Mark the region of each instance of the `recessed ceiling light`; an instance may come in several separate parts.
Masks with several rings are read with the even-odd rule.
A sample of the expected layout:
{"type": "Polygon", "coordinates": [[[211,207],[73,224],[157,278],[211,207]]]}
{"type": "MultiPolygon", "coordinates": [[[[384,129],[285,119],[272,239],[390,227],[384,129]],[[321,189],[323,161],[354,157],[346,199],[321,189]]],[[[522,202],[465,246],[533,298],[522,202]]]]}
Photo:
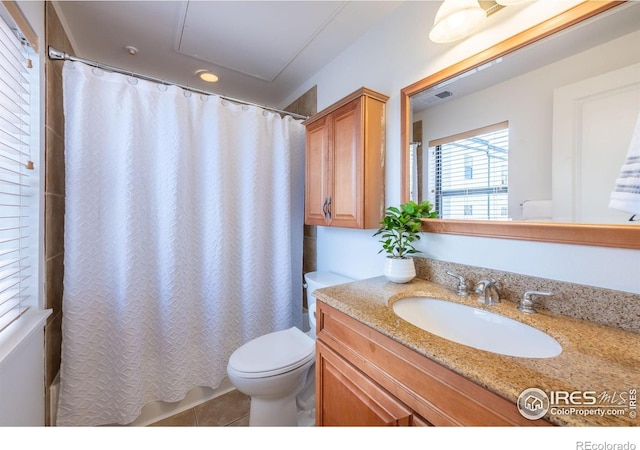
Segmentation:
{"type": "Polygon", "coordinates": [[[206,82],[208,82],[213,83],[218,81],[219,77],[213,73],[207,70],[201,69],[202,70],[197,70],[195,73],[199,78],[206,82]]]}

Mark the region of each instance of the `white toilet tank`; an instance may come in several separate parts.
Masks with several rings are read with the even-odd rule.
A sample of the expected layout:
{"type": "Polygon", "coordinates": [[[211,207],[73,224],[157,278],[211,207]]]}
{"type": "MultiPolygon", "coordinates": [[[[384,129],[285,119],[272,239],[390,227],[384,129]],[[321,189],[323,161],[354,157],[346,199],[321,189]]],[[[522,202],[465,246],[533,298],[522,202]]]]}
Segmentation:
{"type": "Polygon", "coordinates": [[[309,319],[310,331],[307,333],[315,337],[316,321],[316,297],[311,294],[317,289],[351,282],[355,280],[327,271],[315,271],[307,273],[304,276],[306,285],[308,312],[309,310],[309,319]]]}

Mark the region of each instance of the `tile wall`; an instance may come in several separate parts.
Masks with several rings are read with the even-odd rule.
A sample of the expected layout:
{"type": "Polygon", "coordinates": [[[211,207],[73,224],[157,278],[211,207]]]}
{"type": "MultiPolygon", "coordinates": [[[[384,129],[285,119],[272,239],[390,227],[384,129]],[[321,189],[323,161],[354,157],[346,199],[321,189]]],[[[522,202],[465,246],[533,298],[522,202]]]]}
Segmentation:
{"type": "MultiPolygon", "coordinates": [[[[316,236],[317,226],[304,225],[303,257],[303,273],[311,272],[316,270],[316,236]]],[[[283,109],[287,111],[307,116],[313,116],[317,111],[317,86],[314,86],[288,106],[283,109]]],[[[306,290],[302,293],[304,297],[303,304],[306,309],[307,304],[306,299],[306,290]]]]}
{"type": "MultiPolygon", "coordinates": [[[[50,387],[60,367],[63,280],[64,266],[64,223],[65,201],[64,144],[64,122],[62,88],[62,62],[47,59],[45,66],[46,85],[45,92],[45,241],[44,251],[46,269],[45,276],[45,307],[54,310],[45,327],[45,376],[46,424],[50,426],[50,387]]],[[[65,52],[74,53],[51,2],[45,2],[45,39],[46,47],[51,46],[65,52]]]]}

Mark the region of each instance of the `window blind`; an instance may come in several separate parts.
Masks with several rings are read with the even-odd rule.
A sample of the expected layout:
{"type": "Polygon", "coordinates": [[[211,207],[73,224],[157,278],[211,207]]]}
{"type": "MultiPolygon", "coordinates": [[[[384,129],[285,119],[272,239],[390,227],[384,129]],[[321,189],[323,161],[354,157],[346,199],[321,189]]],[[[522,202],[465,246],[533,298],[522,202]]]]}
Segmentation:
{"type": "Polygon", "coordinates": [[[15,27],[10,26],[4,19],[0,18],[0,331],[28,309],[29,286],[33,257],[33,246],[30,242],[37,242],[38,235],[32,231],[32,223],[38,212],[29,207],[36,196],[30,175],[34,164],[30,161],[31,149],[30,124],[31,100],[29,48],[15,27]]]}
{"type": "Polygon", "coordinates": [[[431,190],[434,194],[433,201],[441,219],[468,219],[507,220],[509,216],[508,207],[508,165],[509,135],[508,122],[498,124],[446,138],[430,143],[430,178],[433,184],[431,190]]]}

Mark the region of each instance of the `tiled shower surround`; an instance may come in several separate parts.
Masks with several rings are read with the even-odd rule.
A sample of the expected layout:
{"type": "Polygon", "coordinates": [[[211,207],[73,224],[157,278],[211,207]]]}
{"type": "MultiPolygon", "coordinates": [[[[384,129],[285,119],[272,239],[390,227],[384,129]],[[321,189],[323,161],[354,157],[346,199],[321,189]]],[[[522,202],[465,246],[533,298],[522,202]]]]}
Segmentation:
{"type": "Polygon", "coordinates": [[[454,272],[466,278],[471,292],[475,283],[483,279],[496,280],[503,301],[512,301],[515,308],[525,292],[530,290],[547,291],[554,294],[550,297],[536,297],[536,308],[545,309],[551,312],[626,330],[640,334],[640,295],[631,293],[583,285],[536,277],[490,269],[418,257],[414,257],[417,276],[419,278],[455,288],[458,280],[446,273],[454,272]]]}
{"type": "MultiPolygon", "coordinates": [[[[45,380],[46,424],[51,425],[50,408],[50,388],[59,369],[61,360],[63,279],[64,273],[64,224],[65,198],[64,121],[62,91],[62,62],[46,60],[45,65],[46,89],[45,96],[45,196],[45,218],[44,231],[45,235],[44,254],[46,267],[45,276],[45,294],[44,307],[53,311],[45,326],[45,380]]],[[[45,41],[47,46],[51,46],[66,52],[73,53],[73,49],[56,13],[52,2],[45,2],[45,41]]]]}

